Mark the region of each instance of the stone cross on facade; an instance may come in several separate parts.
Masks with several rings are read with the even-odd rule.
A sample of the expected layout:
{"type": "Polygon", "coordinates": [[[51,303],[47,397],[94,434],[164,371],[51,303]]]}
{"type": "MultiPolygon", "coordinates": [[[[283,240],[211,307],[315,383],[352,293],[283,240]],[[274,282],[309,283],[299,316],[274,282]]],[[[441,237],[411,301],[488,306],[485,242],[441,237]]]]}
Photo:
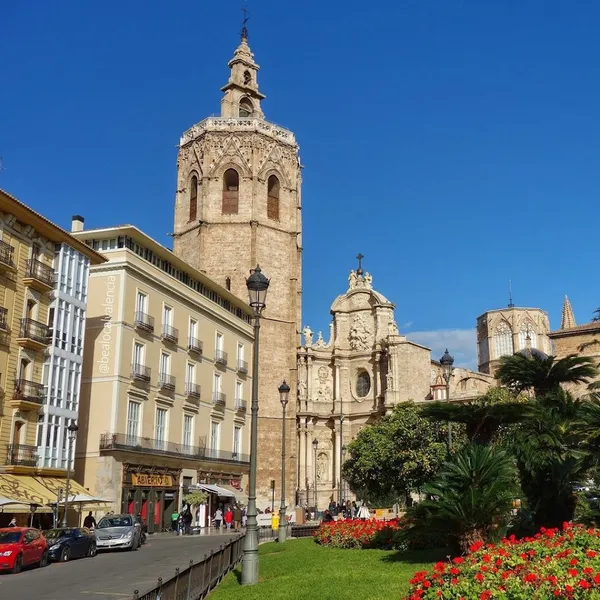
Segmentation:
{"type": "Polygon", "coordinates": [[[360,276],[363,274],[362,264],[362,260],[364,257],[360,252],[356,257],[358,261],[358,268],[356,272],[357,275],[360,276]]]}

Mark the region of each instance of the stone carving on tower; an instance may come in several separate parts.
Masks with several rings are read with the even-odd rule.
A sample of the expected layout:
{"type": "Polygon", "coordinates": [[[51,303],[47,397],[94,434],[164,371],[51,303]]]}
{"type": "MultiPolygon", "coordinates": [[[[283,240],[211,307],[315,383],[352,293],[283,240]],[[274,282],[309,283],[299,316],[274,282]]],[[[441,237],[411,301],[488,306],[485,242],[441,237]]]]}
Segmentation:
{"type": "MultiPolygon", "coordinates": [[[[283,379],[298,393],[308,394],[308,387],[302,388],[297,379],[296,351],[301,327],[301,167],[294,133],[266,120],[263,108],[264,94],[259,90],[258,77],[259,67],[249,46],[246,28],[229,64],[229,79],[222,88],[221,113],[219,117],[209,117],[192,126],[181,136],[177,164],[174,230],[174,253],[247,303],[246,278],[257,263],[271,282],[261,325],[259,393],[260,397],[257,496],[258,506],[270,502],[270,480],[280,478],[281,458],[272,450],[281,446],[281,409],[277,389],[283,379]]],[[[291,401],[287,410],[289,420],[287,481],[288,505],[293,505],[296,482],[295,414],[296,402],[291,401]]],[[[245,393],[250,397],[251,381],[248,375],[245,393]]],[[[312,332],[304,331],[306,341],[312,343],[312,332]]],[[[245,426],[249,436],[249,415],[245,426]]],[[[213,358],[208,351],[204,359],[213,358]]]]}

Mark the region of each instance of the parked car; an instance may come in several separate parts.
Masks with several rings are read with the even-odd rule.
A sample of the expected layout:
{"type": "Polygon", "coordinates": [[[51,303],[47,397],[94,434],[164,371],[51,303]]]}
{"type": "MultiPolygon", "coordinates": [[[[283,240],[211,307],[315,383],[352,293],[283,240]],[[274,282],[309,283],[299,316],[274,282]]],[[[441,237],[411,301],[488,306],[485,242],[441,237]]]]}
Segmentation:
{"type": "Polygon", "coordinates": [[[136,522],[140,525],[141,529],[140,541],[140,545],[144,545],[146,543],[147,539],[148,526],[147,525],[142,518],[141,515],[137,515],[136,517],[135,515],[135,522],[136,522]]]}
{"type": "Polygon", "coordinates": [[[97,555],[96,539],[94,534],[88,528],[59,528],[48,530],[44,534],[48,542],[49,549],[48,551],[50,560],[65,562],[72,558],[93,557],[97,555]]]}
{"type": "Polygon", "coordinates": [[[37,530],[32,528],[14,527],[0,529],[0,570],[9,570],[13,573],[19,573],[24,566],[37,565],[44,568],[48,563],[48,545],[46,540],[42,534],[37,530]]]}
{"type": "Polygon", "coordinates": [[[99,521],[95,530],[97,550],[122,549],[136,550],[141,544],[141,537],[142,529],[139,523],[132,514],[123,514],[119,515],[109,515],[103,518],[99,521]]]}

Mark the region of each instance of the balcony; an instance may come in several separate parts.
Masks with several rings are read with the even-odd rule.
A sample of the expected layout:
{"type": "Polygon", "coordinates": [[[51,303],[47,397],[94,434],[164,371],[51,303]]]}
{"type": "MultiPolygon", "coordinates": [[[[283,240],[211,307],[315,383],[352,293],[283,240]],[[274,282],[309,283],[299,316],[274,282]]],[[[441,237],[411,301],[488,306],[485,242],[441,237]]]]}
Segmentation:
{"type": "Polygon", "coordinates": [[[151,378],[151,369],[143,365],[134,363],[132,366],[132,372],[131,377],[135,380],[145,382],[150,382],[151,378]]]}
{"type": "Polygon", "coordinates": [[[220,392],[213,392],[213,404],[215,407],[223,409],[226,405],[226,396],[224,393],[220,392]]]}
{"type": "Polygon", "coordinates": [[[248,364],[245,360],[238,359],[237,364],[237,371],[242,374],[247,374],[248,372],[248,364]]]}
{"type": "Polygon", "coordinates": [[[45,397],[44,388],[43,384],[22,379],[15,380],[15,388],[10,403],[13,408],[26,411],[31,410],[38,410],[43,405],[45,397]]]}
{"type": "Polygon", "coordinates": [[[174,376],[164,373],[159,373],[159,387],[163,390],[171,392],[175,390],[176,384],[176,379],[174,376]]]}
{"type": "Polygon", "coordinates": [[[26,273],[23,280],[26,285],[40,292],[46,292],[54,288],[54,284],[55,272],[53,268],[36,259],[30,259],[26,261],[26,273]]]}
{"type": "Polygon", "coordinates": [[[38,453],[37,455],[38,450],[37,446],[33,446],[18,444],[12,444],[7,446],[7,465],[14,466],[36,467],[37,465],[38,453]]]}
{"type": "Polygon", "coordinates": [[[19,335],[16,341],[20,346],[36,350],[40,350],[46,347],[51,342],[49,327],[45,324],[29,318],[22,318],[20,321],[19,335]]]}
{"type": "Polygon", "coordinates": [[[197,354],[202,354],[203,352],[203,345],[201,341],[197,338],[189,336],[188,341],[188,351],[193,352],[197,354]]]}
{"type": "Polygon", "coordinates": [[[6,308],[0,307],[0,332],[8,332],[9,330],[8,319],[8,309],[6,308]]]}
{"type": "Polygon", "coordinates": [[[3,241],[0,241],[0,270],[5,271],[16,271],[16,266],[14,262],[14,248],[9,244],[3,241]]]}
{"type": "Polygon", "coordinates": [[[140,311],[135,311],[134,325],[135,327],[144,331],[153,332],[154,330],[154,318],[149,315],[145,313],[140,311]]]}
{"type": "Polygon", "coordinates": [[[178,342],[179,330],[169,325],[163,325],[162,330],[162,335],[161,337],[163,341],[169,342],[175,344],[178,342]]]}
{"type": "Polygon", "coordinates": [[[235,407],[236,411],[245,413],[247,410],[247,402],[244,400],[240,398],[236,398],[235,403],[235,407]]]}
{"type": "Polygon", "coordinates": [[[193,446],[182,443],[176,443],[128,435],[123,433],[116,434],[101,434],[99,447],[100,451],[105,453],[117,451],[132,452],[148,455],[172,456],[177,459],[204,460],[211,462],[222,462],[248,464],[250,456],[227,451],[208,450],[205,445],[193,446]]]}
{"type": "Polygon", "coordinates": [[[227,353],[222,350],[218,349],[215,349],[215,362],[220,365],[226,366],[228,361],[227,360],[227,353]]]}
{"type": "Polygon", "coordinates": [[[199,384],[192,383],[188,382],[187,384],[186,382],[186,396],[189,398],[194,398],[199,399],[201,396],[201,388],[199,384]]]}

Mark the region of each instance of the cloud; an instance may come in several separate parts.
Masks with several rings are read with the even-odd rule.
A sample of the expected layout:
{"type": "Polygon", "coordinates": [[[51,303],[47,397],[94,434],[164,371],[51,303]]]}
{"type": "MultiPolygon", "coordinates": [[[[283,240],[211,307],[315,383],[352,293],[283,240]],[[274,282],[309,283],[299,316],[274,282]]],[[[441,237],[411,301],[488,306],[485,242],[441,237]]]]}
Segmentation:
{"type": "Polygon", "coordinates": [[[401,325],[401,330],[406,330],[410,328],[412,326],[413,322],[414,321],[408,321],[401,325]]]}
{"type": "Polygon", "coordinates": [[[476,331],[474,327],[473,329],[446,329],[431,331],[409,332],[405,334],[410,340],[431,348],[431,355],[433,360],[439,360],[447,348],[450,353],[455,359],[455,365],[477,371],[477,356],[476,331]]]}

